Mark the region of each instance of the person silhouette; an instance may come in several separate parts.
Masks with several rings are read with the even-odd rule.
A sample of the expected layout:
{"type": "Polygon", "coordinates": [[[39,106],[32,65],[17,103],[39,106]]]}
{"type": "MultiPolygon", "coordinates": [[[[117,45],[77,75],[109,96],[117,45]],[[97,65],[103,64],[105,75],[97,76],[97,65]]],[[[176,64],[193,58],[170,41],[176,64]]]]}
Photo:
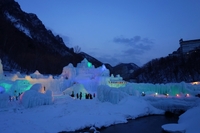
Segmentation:
{"type": "Polygon", "coordinates": [[[72,91],[71,97],[74,97],[74,91],[72,91]]]}
{"type": "Polygon", "coordinates": [[[78,100],[79,98],[79,94],[77,92],[76,96],[78,100]]]}
{"type": "Polygon", "coordinates": [[[80,101],[82,97],[82,92],[80,92],[80,101]]]}

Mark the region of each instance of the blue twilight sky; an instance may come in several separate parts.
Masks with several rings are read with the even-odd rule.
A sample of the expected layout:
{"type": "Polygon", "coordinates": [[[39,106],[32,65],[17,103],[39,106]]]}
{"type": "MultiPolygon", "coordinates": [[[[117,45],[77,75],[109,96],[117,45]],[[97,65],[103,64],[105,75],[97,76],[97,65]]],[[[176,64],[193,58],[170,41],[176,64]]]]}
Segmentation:
{"type": "Polygon", "coordinates": [[[183,40],[200,39],[200,0],[16,0],[20,5],[23,11],[30,13],[35,13],[47,28],[53,31],[54,34],[59,34],[64,39],[65,43],[68,47],[80,46],[82,51],[87,53],[105,63],[109,63],[114,66],[119,63],[135,63],[140,67],[152,59],[166,56],[179,48],[179,39],[183,37],[183,40]]]}

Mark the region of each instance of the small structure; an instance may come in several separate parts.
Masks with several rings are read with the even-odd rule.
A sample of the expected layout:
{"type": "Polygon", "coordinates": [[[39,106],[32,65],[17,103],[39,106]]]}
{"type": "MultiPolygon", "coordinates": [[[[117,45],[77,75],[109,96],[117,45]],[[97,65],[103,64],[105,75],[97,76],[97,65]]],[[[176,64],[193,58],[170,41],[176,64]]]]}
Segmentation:
{"type": "Polygon", "coordinates": [[[189,53],[189,52],[194,50],[200,48],[200,39],[190,40],[183,41],[183,39],[180,39],[179,42],[180,46],[180,50],[182,54],[186,54],[189,53]]]}

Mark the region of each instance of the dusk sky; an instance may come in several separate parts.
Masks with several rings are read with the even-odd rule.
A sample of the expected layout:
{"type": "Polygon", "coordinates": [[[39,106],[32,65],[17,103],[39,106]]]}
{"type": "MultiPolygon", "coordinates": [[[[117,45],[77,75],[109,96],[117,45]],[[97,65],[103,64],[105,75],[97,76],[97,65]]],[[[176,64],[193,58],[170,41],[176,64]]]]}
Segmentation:
{"type": "Polygon", "coordinates": [[[140,67],[152,59],[164,57],[178,49],[179,45],[179,39],[183,38],[185,40],[200,39],[200,0],[14,0],[19,3],[23,11],[30,13],[35,13],[47,28],[51,30],[55,35],[58,34],[62,37],[67,47],[73,47],[78,45],[82,51],[94,57],[104,63],[108,63],[113,66],[120,63],[134,63],[140,67]]]}

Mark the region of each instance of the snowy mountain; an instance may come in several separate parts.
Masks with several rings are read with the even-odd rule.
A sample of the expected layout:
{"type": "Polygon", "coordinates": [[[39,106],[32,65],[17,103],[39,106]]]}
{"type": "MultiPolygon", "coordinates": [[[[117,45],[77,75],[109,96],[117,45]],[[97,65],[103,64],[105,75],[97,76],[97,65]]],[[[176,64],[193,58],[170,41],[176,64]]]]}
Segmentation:
{"type": "MultiPolygon", "coordinates": [[[[22,11],[19,4],[13,0],[0,0],[0,23],[1,21],[0,30],[0,57],[2,61],[5,70],[10,71],[8,70],[14,70],[22,72],[31,73],[37,70],[44,74],[60,74],[63,67],[71,63],[75,66],[85,58],[90,62],[96,67],[102,66],[100,65],[104,64],[93,57],[83,52],[79,53],[75,52],[73,48],[68,48],[64,43],[62,38],[58,35],[54,36],[51,30],[47,30],[40,19],[35,14],[22,11]]],[[[123,76],[125,75],[122,73],[129,73],[129,68],[127,71],[126,63],[124,67],[120,67],[116,66],[116,68],[106,64],[110,70],[114,75],[119,74],[123,76]],[[123,68],[126,67],[126,69],[123,68]]],[[[125,76],[126,79],[129,76],[125,76]]]]}
{"type": "MultiPolygon", "coordinates": [[[[0,57],[4,66],[4,70],[11,70],[15,69],[17,71],[29,73],[38,70],[42,73],[59,74],[61,73],[63,67],[71,63],[75,66],[84,59],[85,55],[76,53],[65,45],[62,38],[57,35],[53,35],[52,31],[46,29],[42,22],[35,14],[22,11],[19,4],[13,0],[0,0],[0,23],[1,21],[0,30],[0,57]]],[[[89,58],[88,60],[94,64],[98,64],[94,66],[96,67],[103,64],[101,62],[93,58],[89,58]]]]}

